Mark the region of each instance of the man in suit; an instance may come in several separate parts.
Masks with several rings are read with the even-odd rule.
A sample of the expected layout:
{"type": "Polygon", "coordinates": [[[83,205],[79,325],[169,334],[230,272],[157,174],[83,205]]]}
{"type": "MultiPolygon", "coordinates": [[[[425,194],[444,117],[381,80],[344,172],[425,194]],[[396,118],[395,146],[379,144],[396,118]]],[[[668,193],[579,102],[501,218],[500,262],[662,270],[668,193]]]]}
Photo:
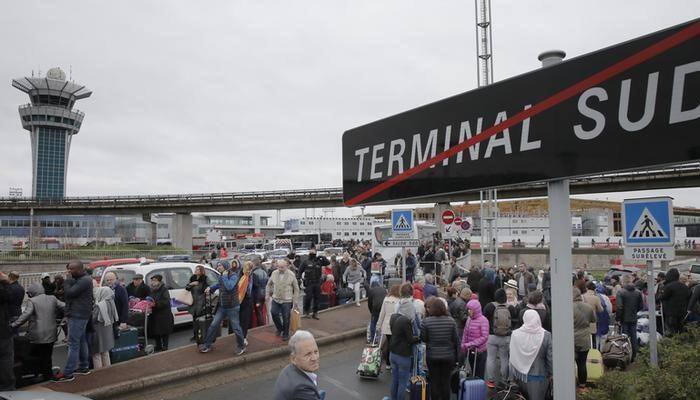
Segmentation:
{"type": "Polygon", "coordinates": [[[274,400],[320,400],[323,398],[318,388],[316,371],[318,371],[320,356],[317,345],[313,336],[309,331],[299,330],[289,339],[290,359],[290,364],[283,369],[278,378],[275,384],[274,400]]]}

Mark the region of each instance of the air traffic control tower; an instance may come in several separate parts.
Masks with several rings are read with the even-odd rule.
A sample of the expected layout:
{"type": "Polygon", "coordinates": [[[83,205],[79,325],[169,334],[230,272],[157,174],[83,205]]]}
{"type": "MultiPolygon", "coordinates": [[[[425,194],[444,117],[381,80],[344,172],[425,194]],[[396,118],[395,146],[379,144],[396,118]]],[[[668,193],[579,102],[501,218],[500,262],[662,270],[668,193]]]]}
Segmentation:
{"type": "Polygon", "coordinates": [[[25,77],[12,80],[12,86],[28,94],[32,103],[19,106],[19,112],[23,128],[29,131],[31,136],[33,173],[32,178],[32,196],[37,199],[62,199],[65,195],[68,158],[72,136],[79,132],[85,114],[72,108],[76,101],[91,96],[92,92],[84,86],[66,80],[66,74],[59,68],[52,68],[47,72],[46,77],[25,77]]]}

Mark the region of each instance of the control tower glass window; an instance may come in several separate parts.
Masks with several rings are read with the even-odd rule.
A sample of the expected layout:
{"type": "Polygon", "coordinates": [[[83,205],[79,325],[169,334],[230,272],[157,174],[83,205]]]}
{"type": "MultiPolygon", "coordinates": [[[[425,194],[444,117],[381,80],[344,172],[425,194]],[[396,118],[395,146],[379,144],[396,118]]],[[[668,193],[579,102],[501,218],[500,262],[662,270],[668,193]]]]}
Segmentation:
{"type": "Polygon", "coordinates": [[[37,148],[37,166],[36,197],[42,199],[61,199],[64,195],[65,148],[67,131],[62,129],[58,129],[38,127],[37,148]]]}

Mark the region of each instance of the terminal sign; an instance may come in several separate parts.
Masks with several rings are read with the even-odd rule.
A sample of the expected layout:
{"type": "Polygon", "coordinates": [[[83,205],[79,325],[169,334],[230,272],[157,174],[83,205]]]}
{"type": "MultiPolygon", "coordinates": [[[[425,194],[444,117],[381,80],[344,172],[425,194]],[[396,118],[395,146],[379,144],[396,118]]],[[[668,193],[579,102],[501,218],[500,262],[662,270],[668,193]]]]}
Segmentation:
{"type": "Polygon", "coordinates": [[[478,191],[483,189],[695,161],[700,159],[700,106],[697,95],[700,87],[700,18],[680,25],[486,86],[425,105],[346,131],[343,136],[343,193],[346,206],[366,204],[397,203],[410,199],[427,198],[434,199],[449,194],[478,191]]]}

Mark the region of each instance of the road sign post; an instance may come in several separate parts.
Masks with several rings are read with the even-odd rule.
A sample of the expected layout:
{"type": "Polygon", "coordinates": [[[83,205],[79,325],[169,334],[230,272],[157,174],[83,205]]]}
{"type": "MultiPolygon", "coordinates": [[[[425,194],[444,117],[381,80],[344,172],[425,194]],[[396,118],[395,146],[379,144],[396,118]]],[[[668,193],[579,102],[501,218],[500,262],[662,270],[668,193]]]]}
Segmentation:
{"type": "Polygon", "coordinates": [[[654,261],[669,261],[675,258],[675,231],[673,219],[673,209],[672,198],[668,197],[632,199],[624,200],[622,207],[622,221],[624,237],[624,252],[625,258],[637,261],[646,259],[647,271],[648,304],[650,364],[658,368],[658,360],[656,316],[655,282],[654,261]]]}

